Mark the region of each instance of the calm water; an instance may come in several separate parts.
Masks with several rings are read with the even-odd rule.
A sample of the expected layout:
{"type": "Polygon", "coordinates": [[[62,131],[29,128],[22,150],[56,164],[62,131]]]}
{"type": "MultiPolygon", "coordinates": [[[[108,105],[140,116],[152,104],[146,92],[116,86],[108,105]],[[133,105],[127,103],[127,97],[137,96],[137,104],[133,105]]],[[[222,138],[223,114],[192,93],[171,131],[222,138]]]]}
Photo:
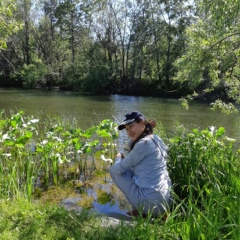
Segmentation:
{"type": "Polygon", "coordinates": [[[0,88],[0,109],[4,109],[7,113],[11,110],[22,110],[27,114],[36,115],[41,112],[51,115],[56,115],[62,118],[67,118],[72,117],[76,119],[78,126],[84,129],[98,123],[102,120],[108,118],[112,119],[117,122],[121,121],[125,113],[135,110],[141,111],[147,118],[156,118],[158,122],[161,122],[165,130],[172,133],[177,123],[183,124],[186,128],[191,129],[195,127],[199,127],[203,129],[207,128],[208,126],[225,127],[227,136],[234,138],[239,139],[240,125],[240,113],[230,116],[210,110],[210,105],[203,103],[190,103],[190,110],[187,111],[182,108],[179,101],[175,99],[164,99],[149,97],[139,97],[118,95],[102,96],[84,96],[79,93],[69,92],[48,91],[34,90],[4,89],[0,88]]]}

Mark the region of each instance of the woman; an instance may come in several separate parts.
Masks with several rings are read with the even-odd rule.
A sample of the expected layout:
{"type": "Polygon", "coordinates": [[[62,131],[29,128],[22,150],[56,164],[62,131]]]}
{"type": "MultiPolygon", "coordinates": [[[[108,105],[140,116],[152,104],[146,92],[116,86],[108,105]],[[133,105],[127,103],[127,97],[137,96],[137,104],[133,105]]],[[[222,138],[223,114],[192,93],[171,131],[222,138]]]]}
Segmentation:
{"type": "Polygon", "coordinates": [[[132,140],[129,153],[124,158],[119,154],[116,159],[114,165],[111,166],[110,171],[111,176],[115,184],[123,193],[133,207],[133,211],[128,212],[127,215],[134,216],[139,216],[140,214],[144,217],[150,214],[154,217],[160,216],[166,212],[171,204],[171,181],[168,174],[166,162],[167,152],[167,148],[159,137],[152,134],[152,126],[156,125],[153,120],[152,125],[146,122],[143,115],[139,112],[133,112],[125,115],[124,121],[118,126],[119,131],[125,129],[128,135],[132,140]]]}

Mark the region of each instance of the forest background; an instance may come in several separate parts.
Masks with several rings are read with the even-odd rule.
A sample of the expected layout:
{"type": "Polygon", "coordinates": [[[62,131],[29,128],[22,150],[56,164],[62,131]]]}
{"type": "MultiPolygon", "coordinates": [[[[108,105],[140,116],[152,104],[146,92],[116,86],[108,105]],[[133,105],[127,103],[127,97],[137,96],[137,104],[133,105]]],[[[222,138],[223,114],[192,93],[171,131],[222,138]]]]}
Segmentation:
{"type": "Polygon", "coordinates": [[[114,93],[138,95],[147,95],[163,97],[185,97],[182,104],[187,106],[187,100],[194,98],[212,101],[215,108],[225,108],[229,112],[234,109],[232,102],[240,103],[240,6],[239,0],[110,0],[0,0],[0,87],[44,88],[77,91],[93,94],[110,94],[114,93]]]}

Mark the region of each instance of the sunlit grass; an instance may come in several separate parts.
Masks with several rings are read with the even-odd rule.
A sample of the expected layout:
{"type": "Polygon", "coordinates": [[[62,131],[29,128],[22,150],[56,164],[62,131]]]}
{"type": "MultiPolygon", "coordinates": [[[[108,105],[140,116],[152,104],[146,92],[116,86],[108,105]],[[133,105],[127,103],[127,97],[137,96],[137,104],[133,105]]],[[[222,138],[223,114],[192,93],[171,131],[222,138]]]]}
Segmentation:
{"type": "Polygon", "coordinates": [[[190,133],[180,125],[174,137],[167,139],[169,147],[169,170],[171,178],[174,184],[174,191],[176,196],[174,209],[180,204],[176,217],[177,226],[175,230],[182,239],[238,239],[240,226],[238,205],[240,200],[239,196],[240,188],[240,161],[240,151],[234,151],[234,144],[236,141],[225,136],[225,129],[222,127],[218,129],[211,127],[205,130],[193,129],[190,133]]]}

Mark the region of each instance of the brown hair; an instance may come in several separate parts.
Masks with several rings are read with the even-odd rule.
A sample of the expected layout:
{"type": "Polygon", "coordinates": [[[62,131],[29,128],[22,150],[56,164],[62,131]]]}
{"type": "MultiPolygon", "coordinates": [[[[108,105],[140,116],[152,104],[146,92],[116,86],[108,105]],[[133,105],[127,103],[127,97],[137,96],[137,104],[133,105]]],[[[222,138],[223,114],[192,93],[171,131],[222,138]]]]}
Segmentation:
{"type": "MultiPolygon", "coordinates": [[[[131,150],[132,150],[136,143],[142,138],[153,133],[153,129],[150,123],[146,121],[145,122],[145,128],[142,134],[131,144],[130,149],[131,150]]],[[[139,123],[144,120],[141,119],[137,119],[135,120],[138,124],[139,123]]]]}

